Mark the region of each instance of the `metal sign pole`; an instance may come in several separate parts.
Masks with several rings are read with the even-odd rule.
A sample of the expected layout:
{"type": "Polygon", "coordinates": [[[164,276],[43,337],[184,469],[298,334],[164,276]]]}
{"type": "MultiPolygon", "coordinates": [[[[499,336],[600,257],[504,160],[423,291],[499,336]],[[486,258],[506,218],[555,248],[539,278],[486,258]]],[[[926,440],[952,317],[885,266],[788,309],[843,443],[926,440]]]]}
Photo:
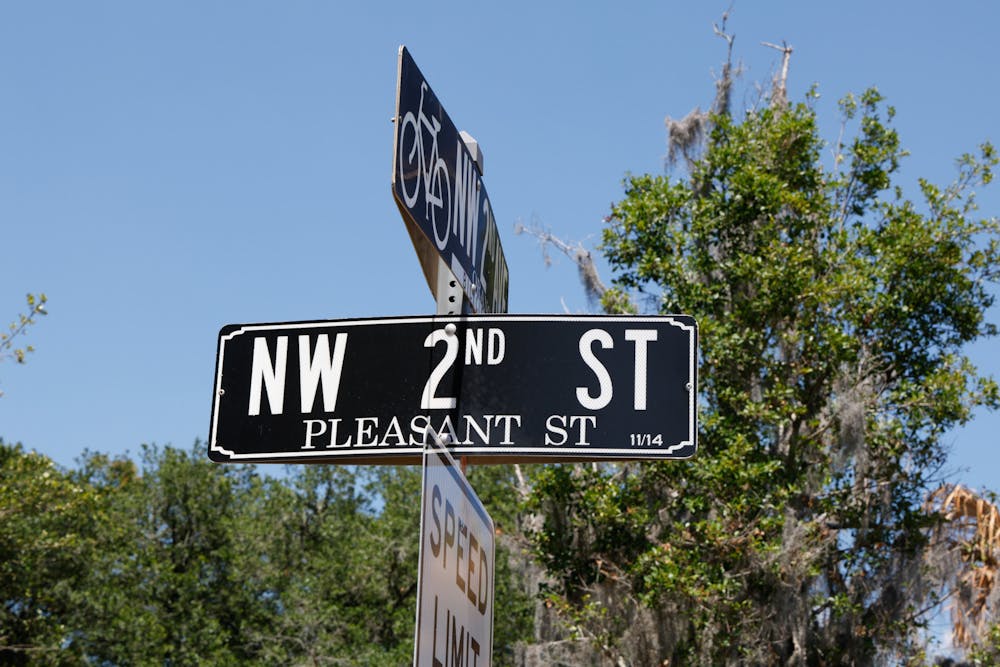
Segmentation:
{"type": "MultiPolygon", "coordinates": [[[[465,293],[459,281],[455,279],[447,262],[439,254],[437,270],[437,288],[435,292],[437,296],[437,315],[461,315],[468,312],[465,293]]],[[[460,131],[460,138],[473,157],[473,162],[481,179],[484,169],[484,159],[482,150],[475,138],[465,131],[460,131]]]]}
{"type": "Polygon", "coordinates": [[[444,259],[439,257],[437,272],[437,315],[462,315],[465,311],[464,303],[466,299],[464,291],[458,281],[452,274],[450,269],[444,259]]]}
{"type": "MultiPolygon", "coordinates": [[[[437,297],[437,315],[462,315],[465,311],[465,293],[458,281],[453,277],[445,261],[439,257],[437,278],[438,286],[436,291],[437,297]]],[[[447,448],[448,443],[442,439],[432,429],[428,429],[440,446],[447,448]]],[[[466,473],[468,456],[461,456],[459,461],[462,474],[466,473]]]]}
{"type": "MultiPolygon", "coordinates": [[[[459,281],[455,279],[443,257],[438,256],[437,284],[437,315],[460,315],[466,313],[466,295],[459,281]]],[[[481,178],[483,169],[483,155],[478,143],[473,137],[463,130],[460,134],[461,139],[474,157],[475,164],[481,178]]],[[[468,456],[460,456],[459,461],[461,471],[464,476],[467,470],[468,456]]],[[[437,434],[432,431],[433,435],[440,445],[447,447],[447,442],[442,441],[437,434]]]]}

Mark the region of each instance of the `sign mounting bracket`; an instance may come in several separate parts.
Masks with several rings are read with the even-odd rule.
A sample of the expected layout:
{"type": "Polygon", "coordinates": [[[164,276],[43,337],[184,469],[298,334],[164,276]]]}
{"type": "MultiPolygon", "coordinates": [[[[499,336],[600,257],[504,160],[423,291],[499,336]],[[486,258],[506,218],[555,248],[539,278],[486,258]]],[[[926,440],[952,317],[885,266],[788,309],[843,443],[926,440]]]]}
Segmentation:
{"type": "Polygon", "coordinates": [[[460,283],[454,276],[443,258],[438,257],[437,282],[437,288],[435,292],[437,301],[437,315],[462,315],[468,312],[465,294],[460,283]]]}

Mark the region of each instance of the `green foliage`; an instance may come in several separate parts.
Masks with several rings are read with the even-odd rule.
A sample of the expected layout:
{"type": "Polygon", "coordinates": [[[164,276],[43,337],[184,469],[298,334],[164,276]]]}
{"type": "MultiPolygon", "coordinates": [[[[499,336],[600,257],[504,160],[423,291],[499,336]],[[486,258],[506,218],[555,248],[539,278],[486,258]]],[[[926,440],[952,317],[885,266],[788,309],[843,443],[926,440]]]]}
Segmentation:
{"type": "Polygon", "coordinates": [[[144,448],[143,473],[138,475],[133,464],[96,455],[87,459],[81,475],[104,495],[105,505],[99,532],[99,555],[88,569],[84,591],[75,609],[78,642],[87,656],[106,664],[130,664],[154,662],[160,664],[243,664],[255,658],[260,647],[246,640],[247,630],[267,620],[270,605],[247,570],[248,561],[259,556],[239,533],[259,494],[260,482],[250,470],[237,468],[220,470],[198,455],[171,448],[161,449],[144,448]]]}
{"type": "Polygon", "coordinates": [[[874,88],[842,102],[846,125],[855,129],[853,140],[835,146],[834,166],[825,168],[815,114],[807,103],[760,108],[736,120],[727,114],[713,114],[702,152],[682,177],[639,175],[627,179],[624,199],[612,208],[601,246],[617,277],[603,304],[609,312],[622,312],[629,293],[658,312],[694,314],[700,327],[699,454],[690,462],[585,468],[553,467],[538,474],[528,509],[543,516],[543,526],[532,535],[536,552],[555,581],[556,606],[596,638],[606,624],[591,613],[595,595],[625,611],[635,606],[685,619],[678,630],[663,637],[649,660],[714,664],[861,664],[916,652],[932,588],[923,560],[931,518],[921,506],[945,455],[940,437],[981,406],[997,407],[997,385],[977,372],[961,350],[974,340],[997,333],[984,319],[1000,260],[1000,222],[975,218],[974,188],[989,183],[998,160],[992,145],[959,159],[957,181],[943,189],[921,181],[922,204],[908,200],[892,183],[904,153],[891,123],[894,111],[874,88]]]}
{"type": "Polygon", "coordinates": [[[991,628],[985,641],[972,649],[967,657],[967,662],[978,667],[983,667],[1000,665],[1000,623],[996,623],[991,628]]]}
{"type": "MultiPolygon", "coordinates": [[[[0,361],[6,358],[11,358],[20,364],[25,363],[27,354],[34,351],[33,346],[15,347],[16,340],[25,335],[29,327],[35,324],[37,316],[48,314],[45,305],[47,301],[47,296],[43,293],[37,295],[29,293],[26,297],[28,311],[19,315],[17,319],[9,324],[8,331],[0,333],[0,361]]],[[[0,391],[0,396],[4,395],[0,391]]]]}
{"type": "Polygon", "coordinates": [[[268,553],[275,554],[267,569],[282,609],[273,636],[264,638],[269,662],[290,655],[307,662],[348,662],[354,659],[366,664],[403,664],[411,655],[417,567],[416,534],[405,517],[413,503],[401,501],[414,491],[419,498],[419,479],[404,469],[383,471],[375,485],[386,501],[381,513],[374,512],[371,495],[361,489],[362,481],[355,469],[332,466],[305,466],[294,478],[290,493],[285,492],[267,509],[273,519],[264,523],[270,530],[268,553]]]}
{"type": "Polygon", "coordinates": [[[512,465],[489,465],[485,466],[469,466],[466,476],[494,520],[497,533],[494,578],[494,608],[493,665],[514,665],[514,648],[518,643],[530,641],[533,634],[535,591],[525,589],[524,572],[527,558],[521,532],[521,504],[519,495],[514,491],[518,485],[512,465]]]}
{"type": "Polygon", "coordinates": [[[80,566],[93,558],[96,538],[95,516],[100,506],[97,492],[58,470],[46,457],[24,451],[19,445],[9,445],[0,440],[0,603],[0,664],[52,665],[75,664],[81,658],[76,646],[63,644],[73,626],[69,620],[84,573],[80,566]]]}
{"type": "MultiPolygon", "coordinates": [[[[200,444],[191,449],[144,447],[140,462],[88,452],[74,471],[60,471],[45,457],[0,443],[0,662],[6,664],[186,665],[305,664],[406,664],[412,659],[418,551],[420,468],[392,467],[365,468],[313,465],[288,469],[282,478],[262,478],[252,466],[219,466],[208,461],[200,444]]],[[[531,636],[531,601],[513,582],[507,548],[499,548],[496,567],[496,608],[494,664],[512,664],[514,644],[531,636]]],[[[486,498],[495,502],[498,525],[512,531],[516,504],[508,490],[509,473],[499,466],[473,470],[486,498]]]]}

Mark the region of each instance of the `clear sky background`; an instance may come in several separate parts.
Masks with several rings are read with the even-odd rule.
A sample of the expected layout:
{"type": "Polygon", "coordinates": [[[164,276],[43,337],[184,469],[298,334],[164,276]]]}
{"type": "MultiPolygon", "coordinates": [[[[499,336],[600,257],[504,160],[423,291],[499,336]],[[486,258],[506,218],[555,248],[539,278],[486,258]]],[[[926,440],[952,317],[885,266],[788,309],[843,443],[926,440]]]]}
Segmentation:
{"type": "MultiPolygon", "coordinates": [[[[26,292],[47,292],[50,312],[22,342],[37,348],[26,366],[0,363],[0,435],[71,466],[84,449],[136,454],[143,442],[187,447],[208,433],[218,329],[228,323],[430,314],[435,307],[389,190],[397,48],[405,43],[456,124],[477,137],[485,153],[485,178],[510,268],[511,313],[586,312],[590,307],[567,258],[546,269],[536,242],[513,233],[516,222],[540,224],[567,239],[594,246],[611,203],[621,198],[626,173],[664,173],[665,118],[708,106],[726,45],[712,31],[729,2],[556,2],[509,0],[501,3],[180,1],[167,3],[92,0],[88,2],[0,2],[0,317],[7,323],[23,309],[26,292]]],[[[954,159],[988,139],[999,141],[996,37],[1000,8],[996,2],[825,1],[737,1],[728,23],[744,73],[735,106],[752,104],[754,82],[770,80],[781,54],[760,44],[785,41],[794,48],[788,85],[794,102],[817,83],[822,134],[834,142],[840,129],[836,100],[876,84],[898,111],[896,126],[908,151],[899,180],[913,198],[921,175],[944,186],[955,177],[954,159]]],[[[980,487],[1000,488],[999,418],[982,413],[972,425],[950,435],[952,478],[980,487]]],[[[1000,375],[996,340],[975,347],[974,359],[984,371],[1000,375]]],[[[979,193],[983,216],[1000,213],[1000,187],[979,193]]]]}

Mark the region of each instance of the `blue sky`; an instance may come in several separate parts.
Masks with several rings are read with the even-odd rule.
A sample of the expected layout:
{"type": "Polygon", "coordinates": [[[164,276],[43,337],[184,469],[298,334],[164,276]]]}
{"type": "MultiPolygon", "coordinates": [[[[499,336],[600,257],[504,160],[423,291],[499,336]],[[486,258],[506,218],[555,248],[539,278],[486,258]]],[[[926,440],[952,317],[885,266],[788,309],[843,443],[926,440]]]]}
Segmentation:
{"type": "MultiPolygon", "coordinates": [[[[456,124],[477,137],[485,153],[485,178],[510,269],[511,313],[583,312],[590,308],[567,259],[546,268],[536,243],[513,233],[516,222],[538,223],[567,239],[593,245],[626,173],[663,173],[666,115],[681,117],[697,105],[709,106],[725,44],[711,32],[728,2],[601,3],[514,1],[501,3],[205,2],[138,3],[101,1],[0,4],[0,315],[8,322],[23,308],[24,293],[45,291],[51,312],[23,339],[38,349],[25,366],[0,363],[0,436],[40,451],[69,467],[84,449],[136,453],[143,442],[187,446],[208,433],[217,333],[227,323],[430,314],[435,307],[389,190],[397,46],[406,44],[456,124]]],[[[876,84],[898,111],[896,125],[911,156],[904,161],[900,182],[914,196],[918,176],[946,185],[955,176],[954,159],[988,138],[998,142],[995,34],[1000,8],[992,2],[920,3],[898,1],[817,3],[765,1],[736,3],[729,25],[744,72],[736,104],[752,104],[754,82],[771,78],[781,54],[760,44],[785,41],[793,47],[789,85],[793,100],[817,83],[822,134],[832,142],[839,134],[836,99],[876,84]]],[[[956,479],[998,489],[997,416],[981,414],[975,423],[949,436],[956,479]]],[[[973,348],[974,359],[984,371],[1000,375],[994,340],[973,348]]],[[[983,216],[1000,212],[1000,191],[993,187],[979,194],[983,216]]]]}

